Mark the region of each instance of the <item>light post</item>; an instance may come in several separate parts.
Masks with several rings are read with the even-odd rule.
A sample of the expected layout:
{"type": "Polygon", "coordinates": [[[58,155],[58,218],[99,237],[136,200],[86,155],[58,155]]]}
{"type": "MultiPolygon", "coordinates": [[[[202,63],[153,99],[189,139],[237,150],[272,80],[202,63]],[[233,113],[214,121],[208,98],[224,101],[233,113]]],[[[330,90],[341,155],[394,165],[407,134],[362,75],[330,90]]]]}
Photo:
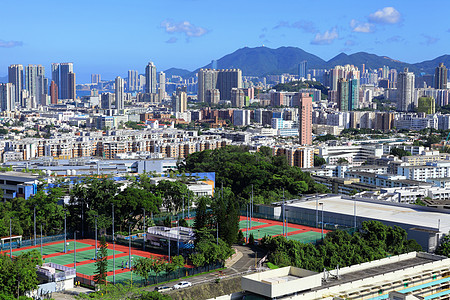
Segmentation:
{"type": "Polygon", "coordinates": [[[146,219],[146,212],[144,207],[143,209],[144,217],[143,221],[143,225],[144,229],[143,227],[144,232],[143,237],[143,250],[145,251],[146,235],[146,222],[145,217],[146,219]]]}
{"type": "Polygon", "coordinates": [[[43,245],[42,238],[42,224],[41,222],[40,229],[40,243],[41,257],[43,257],[43,252],[42,243],[43,245]]]}
{"type": "Polygon", "coordinates": [[[114,205],[112,202],[112,231],[113,249],[113,284],[115,284],[115,243],[114,226],[114,205]]]}
{"type": "Polygon", "coordinates": [[[11,224],[12,220],[12,217],[10,217],[10,244],[9,242],[10,246],[10,257],[12,260],[12,228],[11,224]]]}
{"type": "Polygon", "coordinates": [[[316,198],[316,228],[318,228],[318,221],[319,223],[318,218],[319,220],[318,213],[318,198],[316,198]]]}
{"type": "Polygon", "coordinates": [[[354,229],[356,233],[357,222],[356,209],[356,200],[354,200],[354,229]]]}
{"type": "Polygon", "coordinates": [[[179,234],[180,230],[179,225],[179,220],[177,220],[177,233],[176,231],[177,237],[177,255],[179,255],[179,234]]]}
{"type": "Polygon", "coordinates": [[[286,235],[286,241],[288,238],[288,212],[289,210],[287,209],[285,210],[286,214],[286,229],[285,233],[286,231],[285,237],[286,235]]]}
{"type": "Polygon", "coordinates": [[[76,231],[74,231],[74,268],[76,271],[76,231]]]}
{"type": "Polygon", "coordinates": [[[36,206],[34,206],[34,246],[36,246],[36,206]]]}
{"type": "Polygon", "coordinates": [[[66,229],[67,231],[66,222],[66,215],[67,209],[64,209],[64,253],[68,252],[67,251],[67,249],[66,244],[67,246],[66,239],[67,233],[66,229]]]}
{"type": "Polygon", "coordinates": [[[131,223],[129,223],[129,267],[131,270],[131,223]]]}
{"type": "Polygon", "coordinates": [[[98,215],[93,216],[95,217],[95,258],[97,261],[97,248],[98,250],[97,241],[97,221],[98,215]]]}
{"type": "Polygon", "coordinates": [[[324,238],[324,216],[323,211],[324,213],[323,203],[321,202],[320,201],[319,206],[321,206],[322,213],[321,214],[321,220],[322,218],[321,226],[322,242],[324,238]]]}
{"type": "Polygon", "coordinates": [[[183,219],[185,219],[185,210],[184,205],[185,197],[183,194],[183,200],[182,215],[183,219]]]}

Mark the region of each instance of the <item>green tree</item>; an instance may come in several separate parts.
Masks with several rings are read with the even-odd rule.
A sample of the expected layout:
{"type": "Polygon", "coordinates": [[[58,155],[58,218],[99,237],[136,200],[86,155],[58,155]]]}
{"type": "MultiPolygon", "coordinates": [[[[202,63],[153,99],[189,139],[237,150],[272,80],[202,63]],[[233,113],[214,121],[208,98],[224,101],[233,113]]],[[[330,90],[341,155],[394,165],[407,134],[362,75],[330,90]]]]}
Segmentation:
{"type": "Polygon", "coordinates": [[[390,154],[398,157],[401,158],[405,156],[411,156],[411,154],[410,152],[400,148],[395,147],[390,149],[390,154]]]}
{"type": "Polygon", "coordinates": [[[144,278],[145,284],[146,285],[148,284],[150,273],[152,270],[152,259],[144,257],[139,257],[135,260],[134,265],[134,270],[137,274],[143,278],[144,278]]]}
{"type": "Polygon", "coordinates": [[[442,238],[440,243],[435,252],[436,254],[445,256],[450,257],[450,235],[447,235],[442,238]]]}
{"type": "Polygon", "coordinates": [[[325,164],[326,164],[326,160],[323,158],[317,155],[314,155],[314,166],[317,167],[321,166],[325,164]]]}
{"type": "Polygon", "coordinates": [[[106,282],[108,264],[107,257],[107,251],[108,253],[107,244],[104,236],[103,235],[100,239],[100,248],[97,254],[97,257],[95,265],[96,265],[96,273],[94,276],[94,280],[96,284],[105,284],[106,282]]]}

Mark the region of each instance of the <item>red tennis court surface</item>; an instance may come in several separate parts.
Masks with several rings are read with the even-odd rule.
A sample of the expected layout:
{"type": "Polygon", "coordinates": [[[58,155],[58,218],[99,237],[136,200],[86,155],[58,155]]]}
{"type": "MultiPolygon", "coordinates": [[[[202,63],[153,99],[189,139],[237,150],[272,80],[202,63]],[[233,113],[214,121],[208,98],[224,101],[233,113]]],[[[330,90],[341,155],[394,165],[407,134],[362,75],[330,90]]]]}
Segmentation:
{"type": "MultiPolygon", "coordinates": [[[[93,280],[93,274],[95,274],[95,240],[89,239],[77,239],[76,244],[76,256],[74,248],[75,240],[67,240],[66,253],[64,253],[64,241],[60,241],[44,244],[43,243],[42,250],[44,262],[51,262],[63,265],[69,267],[74,267],[74,261],[76,257],[76,262],[77,276],[85,278],[89,280],[93,280]]],[[[115,244],[115,273],[119,278],[126,277],[124,273],[130,273],[130,267],[127,268],[129,257],[129,246],[115,244]]],[[[167,259],[167,256],[148,252],[138,248],[131,247],[131,255],[133,260],[139,257],[155,258],[160,257],[167,259]]],[[[109,281],[113,273],[113,245],[108,242],[108,270],[107,275],[109,281]]],[[[35,249],[40,253],[41,249],[39,242],[37,246],[33,246],[15,249],[13,249],[13,256],[28,251],[35,249]]],[[[2,252],[9,254],[9,250],[2,252]]],[[[140,278],[134,274],[135,279],[140,278]]],[[[98,240],[98,247],[101,245],[98,240]]]]}
{"type": "MultiPolygon", "coordinates": [[[[258,218],[252,218],[252,227],[248,229],[250,234],[251,232],[256,239],[260,239],[266,235],[274,236],[278,236],[283,234],[283,222],[258,218]]],[[[294,224],[287,223],[287,235],[288,239],[292,239],[304,242],[309,242],[314,241],[321,238],[322,232],[321,228],[316,228],[302,225],[294,224]]],[[[240,230],[245,234],[247,230],[247,218],[241,215],[239,224],[240,226],[240,230]]],[[[324,235],[331,231],[327,230],[323,230],[324,235]]]]}

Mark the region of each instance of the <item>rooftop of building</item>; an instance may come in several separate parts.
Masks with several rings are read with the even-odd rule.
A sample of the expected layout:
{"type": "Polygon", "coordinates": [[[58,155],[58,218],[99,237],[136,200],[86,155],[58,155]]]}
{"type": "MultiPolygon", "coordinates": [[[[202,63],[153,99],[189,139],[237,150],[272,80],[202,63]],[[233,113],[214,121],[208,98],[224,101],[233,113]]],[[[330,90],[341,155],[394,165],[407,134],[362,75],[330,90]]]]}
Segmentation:
{"type": "Polygon", "coordinates": [[[335,195],[321,195],[323,196],[309,198],[302,201],[296,201],[287,205],[293,208],[297,207],[316,211],[318,203],[323,203],[323,208],[325,212],[345,215],[354,216],[354,209],[356,203],[356,215],[359,217],[387,222],[405,224],[409,224],[413,227],[420,227],[437,230],[439,225],[439,231],[445,233],[449,232],[450,228],[450,215],[446,211],[437,209],[424,207],[411,204],[395,203],[383,201],[371,200],[363,198],[335,195]]]}

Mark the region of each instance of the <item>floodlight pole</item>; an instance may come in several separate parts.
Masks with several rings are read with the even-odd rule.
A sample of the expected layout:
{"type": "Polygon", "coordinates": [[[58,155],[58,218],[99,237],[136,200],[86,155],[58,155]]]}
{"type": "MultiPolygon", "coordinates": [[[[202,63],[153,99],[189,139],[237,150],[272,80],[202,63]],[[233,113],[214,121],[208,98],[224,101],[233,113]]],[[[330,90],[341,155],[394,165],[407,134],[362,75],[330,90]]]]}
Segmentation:
{"type": "Polygon", "coordinates": [[[34,206],[34,246],[36,246],[36,206],[34,206]]]}
{"type": "Polygon", "coordinates": [[[145,217],[146,219],[146,212],[144,207],[143,209],[144,217],[143,221],[143,225],[144,229],[143,227],[144,232],[143,237],[143,250],[145,251],[146,234],[146,222],[145,217]]]}
{"type": "Polygon", "coordinates": [[[42,242],[42,222],[40,225],[40,234],[41,232],[40,237],[40,243],[41,257],[41,259],[43,255],[42,242]]]}
{"type": "Polygon", "coordinates": [[[66,242],[67,231],[66,222],[66,211],[68,210],[64,209],[64,253],[68,252],[67,251],[66,242]]]}
{"type": "Polygon", "coordinates": [[[74,268],[76,271],[76,231],[74,231],[74,268]]]}
{"type": "Polygon", "coordinates": [[[95,258],[97,261],[97,251],[98,247],[97,242],[97,219],[98,215],[95,215],[95,258]]]}
{"type": "Polygon", "coordinates": [[[131,270],[131,223],[129,223],[129,267],[131,270]]]}
{"type": "Polygon", "coordinates": [[[10,246],[10,257],[12,260],[12,225],[11,227],[12,218],[10,218],[10,244],[9,242],[10,246]]]}
{"type": "Polygon", "coordinates": [[[113,284],[115,284],[115,243],[114,226],[114,205],[112,202],[112,232],[113,250],[113,284]]]}

